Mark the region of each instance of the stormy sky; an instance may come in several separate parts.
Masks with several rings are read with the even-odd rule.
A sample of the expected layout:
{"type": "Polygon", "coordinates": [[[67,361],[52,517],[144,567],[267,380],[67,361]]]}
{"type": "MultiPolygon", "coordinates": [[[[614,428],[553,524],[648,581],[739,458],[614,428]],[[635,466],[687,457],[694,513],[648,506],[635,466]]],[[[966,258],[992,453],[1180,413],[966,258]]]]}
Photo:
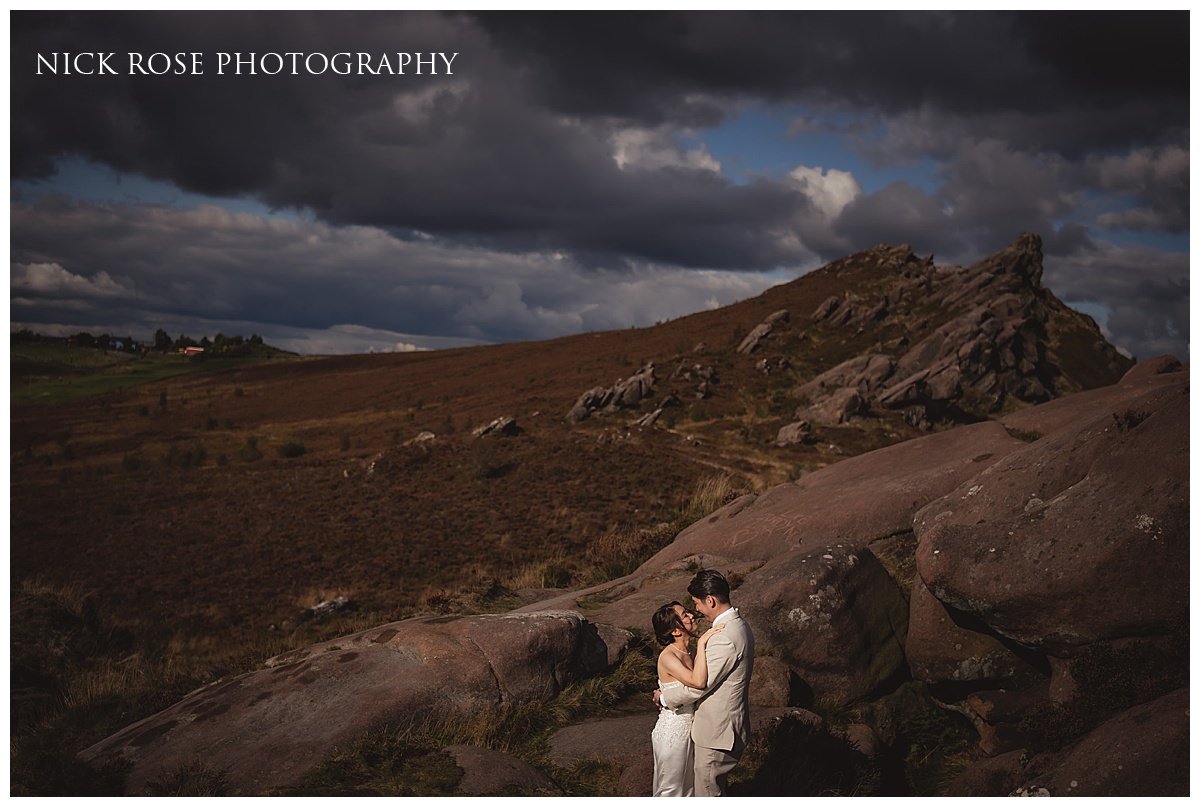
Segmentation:
{"type": "Polygon", "coordinates": [[[11,173],[10,320],[46,334],[101,330],[147,340],[158,327],[191,336],[260,333],[271,343],[308,354],[397,350],[528,339],[640,325],[744,299],[843,255],[881,243],[905,243],[943,263],[970,263],[1032,230],[1045,239],[1045,283],[1067,303],[1094,316],[1114,344],[1137,356],[1188,354],[1189,28],[1187,13],[448,13],[13,13],[11,17],[11,173]],[[455,53],[451,74],[413,74],[217,74],[217,53],[291,54],[388,53],[455,53]],[[128,75],[128,53],[203,53],[204,74],[128,75]],[[37,74],[38,56],[111,52],[116,75],[37,74]]]}

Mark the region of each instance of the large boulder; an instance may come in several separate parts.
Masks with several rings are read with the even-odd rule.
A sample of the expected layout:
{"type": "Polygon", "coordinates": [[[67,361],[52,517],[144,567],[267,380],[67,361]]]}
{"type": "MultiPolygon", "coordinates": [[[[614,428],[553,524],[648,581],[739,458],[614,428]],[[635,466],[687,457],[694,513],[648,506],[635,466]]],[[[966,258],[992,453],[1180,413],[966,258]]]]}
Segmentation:
{"type": "Polygon", "coordinates": [[[618,408],[635,406],[643,399],[651,396],[656,379],[654,364],[651,362],[629,377],[616,383],[612,389],[612,398],[608,405],[608,410],[614,410],[618,408]]]}
{"type": "Polygon", "coordinates": [[[914,583],[910,600],[908,630],[905,652],[913,678],[933,684],[946,682],[959,683],[1016,679],[1031,680],[1038,676],[1038,669],[1004,644],[984,627],[954,612],[931,594],[919,577],[914,583]]]}
{"type": "Polygon", "coordinates": [[[780,310],[771,314],[762,322],[753,328],[739,344],[736,352],[747,354],[751,353],[759,347],[762,342],[772,331],[777,324],[789,321],[789,312],[785,310],[780,310]]]}
{"type": "Polygon", "coordinates": [[[231,793],[251,794],[294,784],[338,747],[347,745],[377,725],[400,719],[475,717],[506,702],[554,697],[564,686],[604,670],[609,655],[595,628],[574,611],[533,614],[419,618],[392,623],[289,653],[269,661],[266,668],[203,687],[167,709],[130,726],[82,752],[83,760],[97,764],[121,760],[130,764],[127,786],[131,793],[197,759],[225,774],[231,793]]]}
{"type": "Polygon", "coordinates": [[[802,444],[812,436],[812,432],[811,425],[806,421],[802,420],[785,425],[780,428],[775,441],[775,445],[782,447],[802,444]]]}
{"type": "Polygon", "coordinates": [[[774,652],[783,661],[794,668],[819,699],[835,704],[851,703],[907,676],[904,648],[908,609],[903,593],[876,558],[867,550],[853,550],[834,545],[811,551],[790,551],[772,560],[746,578],[736,592],[739,608],[754,628],[757,644],[774,652]]]}
{"type": "Polygon", "coordinates": [[[841,544],[852,549],[864,547],[871,541],[911,530],[913,517],[922,506],[940,497],[1025,443],[1009,435],[999,423],[982,422],[912,440],[846,459],[756,495],[745,495],[683,530],[675,540],[643,565],[639,571],[645,573],[692,555],[711,553],[734,559],[768,560],[789,549],[814,549],[841,544]]]}
{"type": "Polygon", "coordinates": [[[915,517],[918,573],[939,600],[977,617],[995,631],[1030,647],[1061,656],[1082,645],[1125,636],[1170,633],[1186,623],[1188,611],[1188,443],[1188,398],[1186,384],[1162,387],[1132,407],[1104,408],[1082,422],[1031,443],[995,463],[942,498],[924,507],[915,517]]]}
{"type": "Polygon", "coordinates": [[[865,399],[856,388],[848,387],[834,392],[821,402],[812,406],[797,408],[796,418],[805,418],[825,426],[834,426],[846,423],[854,418],[867,414],[868,405],[865,399]]]}
{"type": "Polygon", "coordinates": [[[1046,787],[1052,795],[1105,796],[1187,796],[1189,792],[1190,690],[1184,687],[1148,703],[1134,707],[1105,722],[1075,746],[1055,768],[1052,775],[1035,782],[1046,787]]]}
{"type": "Polygon", "coordinates": [[[612,412],[624,407],[636,406],[640,401],[652,394],[656,380],[654,363],[650,362],[628,378],[616,382],[611,388],[595,387],[581,394],[566,417],[568,422],[579,422],[587,419],[593,412],[601,410],[612,412]]]}
{"type": "Polygon", "coordinates": [[[894,361],[888,355],[876,353],[863,355],[847,360],[824,372],[792,391],[794,397],[813,403],[817,403],[838,390],[848,388],[855,389],[864,394],[881,388],[894,373],[894,361]]]}

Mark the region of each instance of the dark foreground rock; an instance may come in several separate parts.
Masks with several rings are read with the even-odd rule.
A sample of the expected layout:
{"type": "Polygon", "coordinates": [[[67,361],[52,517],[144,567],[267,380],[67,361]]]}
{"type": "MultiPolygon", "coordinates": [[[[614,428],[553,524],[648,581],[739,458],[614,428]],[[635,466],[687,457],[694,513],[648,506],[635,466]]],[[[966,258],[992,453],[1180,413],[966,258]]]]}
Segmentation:
{"type": "Polygon", "coordinates": [[[502,752],[470,745],[453,745],[443,749],[465,773],[456,788],[457,792],[467,795],[561,795],[563,790],[544,774],[521,760],[502,752]]]}
{"type": "MultiPolygon", "coordinates": [[[[548,759],[554,765],[564,768],[587,761],[597,761],[615,764],[630,773],[621,777],[622,795],[650,796],[652,787],[653,755],[650,736],[657,719],[657,712],[629,716],[590,720],[560,730],[551,737],[548,759]]],[[[752,733],[758,736],[770,730],[772,723],[782,718],[794,718],[808,724],[819,725],[823,722],[819,716],[802,709],[763,707],[751,707],[752,733]]]]}
{"type": "Polygon", "coordinates": [[[1024,645],[1057,655],[1089,643],[1128,636],[1166,634],[1187,620],[1189,588],[1187,576],[1178,572],[1188,565],[1189,500],[1187,435],[1189,398],[1186,386],[1175,385],[1140,400],[1136,406],[1105,407],[1070,426],[1010,454],[921,511],[915,519],[918,573],[938,599],[978,618],[994,630],[1024,645]]]}
{"type": "Polygon", "coordinates": [[[1188,750],[1190,738],[1189,725],[1190,690],[1185,688],[1165,695],[1152,702],[1132,708],[1104,723],[1070,751],[1047,780],[1037,780],[1055,795],[1104,796],[1186,796],[1189,792],[1188,750]]]}
{"type": "Polygon", "coordinates": [[[423,618],[397,622],[276,657],[263,669],[203,687],[168,709],[132,725],[81,753],[83,760],[94,763],[123,760],[131,764],[126,786],[130,793],[141,792],[145,784],[198,761],[225,774],[230,793],[251,794],[295,784],[337,747],[345,746],[380,724],[398,720],[445,719],[473,720],[504,703],[532,698],[549,699],[569,684],[605,670],[609,652],[593,626],[572,611],[537,614],[423,618]]]}

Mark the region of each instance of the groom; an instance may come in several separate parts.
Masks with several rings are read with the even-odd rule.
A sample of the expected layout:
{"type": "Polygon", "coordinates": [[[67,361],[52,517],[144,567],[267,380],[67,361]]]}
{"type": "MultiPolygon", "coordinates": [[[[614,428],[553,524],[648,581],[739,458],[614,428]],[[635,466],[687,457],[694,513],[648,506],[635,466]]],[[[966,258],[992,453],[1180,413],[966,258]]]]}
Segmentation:
{"type": "Polygon", "coordinates": [[[686,687],[675,687],[661,693],[656,690],[656,700],[673,709],[692,702],[697,703],[691,731],[695,749],[695,768],[694,791],[696,796],[724,796],[727,776],[741,757],[750,739],[749,689],[754,657],[754,639],[749,626],[731,605],[729,586],[724,576],[716,570],[703,570],[696,575],[687,588],[697,610],[715,626],[724,625],[724,629],[712,636],[707,644],[708,686],[703,690],[686,687]]]}

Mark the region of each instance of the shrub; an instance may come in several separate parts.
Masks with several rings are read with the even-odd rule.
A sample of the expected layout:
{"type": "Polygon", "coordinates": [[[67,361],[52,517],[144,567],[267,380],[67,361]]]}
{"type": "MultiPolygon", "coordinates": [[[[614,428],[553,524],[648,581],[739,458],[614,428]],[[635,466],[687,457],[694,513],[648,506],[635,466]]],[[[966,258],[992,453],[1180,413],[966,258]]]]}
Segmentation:
{"type": "Polygon", "coordinates": [[[204,447],[199,445],[187,448],[182,448],[177,445],[172,445],[162,459],[164,466],[170,467],[189,468],[202,466],[207,458],[207,453],[204,447]]]}
{"type": "Polygon", "coordinates": [[[307,450],[306,446],[302,442],[291,441],[284,444],[278,448],[278,452],[281,457],[288,458],[293,458],[303,456],[307,450]]]}
{"type": "Polygon", "coordinates": [[[258,449],[257,438],[253,436],[249,436],[238,453],[238,458],[244,462],[252,462],[262,458],[262,452],[258,449]]]}
{"type": "Polygon", "coordinates": [[[722,474],[703,478],[698,481],[691,498],[680,515],[680,521],[687,525],[714,512],[748,491],[732,475],[722,474]]]}
{"type": "Polygon", "coordinates": [[[617,578],[630,573],[673,540],[677,532],[675,524],[663,523],[651,528],[636,528],[632,526],[623,526],[609,530],[588,547],[587,556],[592,578],[596,583],[617,578]]]}

